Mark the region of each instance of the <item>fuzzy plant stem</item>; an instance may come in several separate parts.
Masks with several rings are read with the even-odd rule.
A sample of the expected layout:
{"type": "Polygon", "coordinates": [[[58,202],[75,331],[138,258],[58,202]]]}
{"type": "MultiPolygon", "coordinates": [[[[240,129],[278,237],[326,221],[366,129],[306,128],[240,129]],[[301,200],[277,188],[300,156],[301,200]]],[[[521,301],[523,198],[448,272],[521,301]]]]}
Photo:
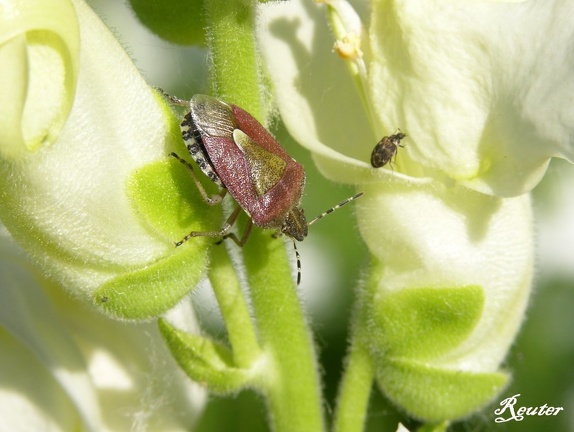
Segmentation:
{"type": "MultiPolygon", "coordinates": [[[[258,373],[253,379],[253,385],[266,399],[271,427],[275,432],[325,431],[318,373],[313,343],[295,288],[283,240],[272,237],[270,232],[255,228],[243,251],[255,321],[261,349],[261,367],[254,368],[258,373]]],[[[213,92],[218,96],[245,109],[261,122],[265,123],[261,99],[263,88],[260,79],[258,60],[254,34],[254,2],[206,0],[205,4],[208,26],[208,45],[211,57],[210,79],[213,92]]],[[[228,327],[235,325],[232,319],[225,322],[228,327]]],[[[231,341],[234,351],[239,341],[231,341]]]]}

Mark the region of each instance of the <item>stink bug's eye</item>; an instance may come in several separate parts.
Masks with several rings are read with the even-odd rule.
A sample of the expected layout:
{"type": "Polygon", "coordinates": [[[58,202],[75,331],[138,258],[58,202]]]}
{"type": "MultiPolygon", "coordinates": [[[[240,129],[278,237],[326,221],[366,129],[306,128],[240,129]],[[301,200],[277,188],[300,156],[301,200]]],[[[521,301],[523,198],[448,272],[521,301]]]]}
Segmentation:
{"type": "Polygon", "coordinates": [[[399,142],[407,136],[398,129],[396,133],[390,136],[383,137],[376,145],[371,154],[371,165],[375,168],[380,168],[390,162],[392,168],[393,157],[395,159],[399,147],[405,147],[399,142]]]}

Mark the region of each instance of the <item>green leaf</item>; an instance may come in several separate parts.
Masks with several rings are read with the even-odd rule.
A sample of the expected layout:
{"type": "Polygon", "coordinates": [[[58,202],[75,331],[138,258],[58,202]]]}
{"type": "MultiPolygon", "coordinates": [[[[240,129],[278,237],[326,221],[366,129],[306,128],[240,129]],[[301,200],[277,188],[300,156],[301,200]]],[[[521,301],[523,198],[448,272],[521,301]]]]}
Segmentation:
{"type": "Polygon", "coordinates": [[[406,289],[386,295],[376,302],[371,313],[375,330],[371,341],[372,347],[380,347],[385,350],[385,355],[395,357],[407,357],[411,359],[424,360],[434,359],[454,348],[464,341],[480,320],[484,304],[484,293],[480,286],[467,286],[456,288],[420,288],[406,289]]]}
{"type": "Polygon", "coordinates": [[[193,45],[206,46],[205,33],[206,23],[203,8],[203,0],[166,0],[162,1],[150,0],[130,0],[131,7],[140,21],[150,30],[161,38],[173,43],[185,45],[193,45]]]}
{"type": "Polygon", "coordinates": [[[386,359],[385,363],[381,364],[377,374],[377,380],[382,390],[386,396],[412,416],[425,421],[434,423],[461,418],[486,405],[501,392],[508,381],[508,375],[503,373],[475,373],[458,370],[440,369],[421,362],[404,359],[386,359]]]}
{"type": "Polygon", "coordinates": [[[207,386],[211,391],[223,394],[234,393],[249,384],[249,376],[248,371],[237,368],[233,362],[233,356],[230,350],[218,342],[196,335],[189,334],[177,329],[169,324],[166,320],[160,319],[158,322],[159,328],[173,356],[179,365],[191,379],[207,386]]]}

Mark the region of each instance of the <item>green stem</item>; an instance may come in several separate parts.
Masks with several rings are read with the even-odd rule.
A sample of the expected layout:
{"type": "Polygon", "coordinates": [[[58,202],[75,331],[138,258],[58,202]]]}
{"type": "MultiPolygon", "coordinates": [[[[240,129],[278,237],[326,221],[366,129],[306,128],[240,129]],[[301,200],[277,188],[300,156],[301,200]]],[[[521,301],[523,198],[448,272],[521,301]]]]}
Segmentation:
{"type": "Polygon", "coordinates": [[[212,262],[209,273],[209,277],[227,329],[229,342],[232,348],[235,366],[242,368],[249,368],[252,364],[261,354],[254,328],[249,312],[234,269],[225,248],[221,245],[212,247],[212,262]]]}
{"type": "Polygon", "coordinates": [[[367,349],[360,341],[360,337],[357,337],[357,332],[354,332],[355,336],[350,347],[346,369],[340,387],[333,427],[333,432],[360,432],[364,430],[370,395],[375,373],[373,361],[367,349]]]}
{"type": "Polygon", "coordinates": [[[226,101],[240,106],[260,121],[264,118],[260,95],[259,69],[256,53],[254,26],[254,11],[253,2],[249,1],[227,0],[204,0],[208,25],[208,45],[212,63],[210,73],[210,78],[213,95],[222,97],[226,101]]]}
{"type": "Polygon", "coordinates": [[[272,428],[275,432],[292,431],[297,432],[306,431],[319,432],[325,430],[323,418],[319,380],[313,342],[294,288],[293,277],[290,270],[283,240],[272,238],[268,231],[255,230],[250,241],[245,247],[245,264],[248,272],[252,301],[262,347],[267,354],[270,361],[269,374],[261,376],[261,385],[264,389],[269,406],[272,428]]]}

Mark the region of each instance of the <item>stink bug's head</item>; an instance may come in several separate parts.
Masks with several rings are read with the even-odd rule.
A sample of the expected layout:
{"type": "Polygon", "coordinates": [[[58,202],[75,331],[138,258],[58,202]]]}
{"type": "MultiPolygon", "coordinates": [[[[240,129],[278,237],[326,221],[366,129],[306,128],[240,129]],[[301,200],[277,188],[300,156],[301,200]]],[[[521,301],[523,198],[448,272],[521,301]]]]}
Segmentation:
{"type": "Polygon", "coordinates": [[[303,241],[308,233],[308,224],[306,219],[304,213],[303,209],[299,207],[294,207],[288,212],[286,217],[281,228],[281,232],[286,235],[299,241],[303,241]]]}

